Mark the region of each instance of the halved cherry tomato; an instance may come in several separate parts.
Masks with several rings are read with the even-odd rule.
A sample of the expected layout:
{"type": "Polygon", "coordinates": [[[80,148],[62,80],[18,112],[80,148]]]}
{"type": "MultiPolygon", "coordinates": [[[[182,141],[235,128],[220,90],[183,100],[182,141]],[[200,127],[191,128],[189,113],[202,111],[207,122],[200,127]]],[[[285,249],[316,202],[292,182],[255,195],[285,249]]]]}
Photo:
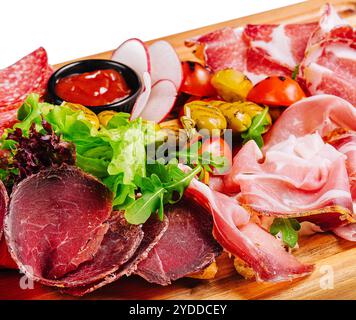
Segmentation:
{"type": "Polygon", "coordinates": [[[206,68],[197,62],[186,61],[182,62],[183,76],[183,83],[179,91],[195,96],[202,97],[207,97],[212,96],[216,94],[216,92],[210,82],[212,75],[210,71],[206,68]]]}
{"type": "Polygon", "coordinates": [[[287,107],[296,102],[307,96],[296,81],[288,77],[280,76],[270,76],[256,84],[247,95],[247,100],[254,102],[258,104],[264,104],[270,106],[283,106],[287,107]]]}
{"type": "MultiPolygon", "coordinates": [[[[225,157],[226,161],[226,165],[224,169],[224,173],[225,172],[231,167],[232,161],[232,151],[230,146],[223,138],[215,136],[216,137],[212,137],[205,139],[203,139],[203,142],[200,150],[201,154],[207,153],[211,154],[212,158],[217,157],[225,157]]],[[[221,175],[223,172],[219,172],[221,175]]],[[[218,172],[213,172],[216,174],[218,172]]]]}

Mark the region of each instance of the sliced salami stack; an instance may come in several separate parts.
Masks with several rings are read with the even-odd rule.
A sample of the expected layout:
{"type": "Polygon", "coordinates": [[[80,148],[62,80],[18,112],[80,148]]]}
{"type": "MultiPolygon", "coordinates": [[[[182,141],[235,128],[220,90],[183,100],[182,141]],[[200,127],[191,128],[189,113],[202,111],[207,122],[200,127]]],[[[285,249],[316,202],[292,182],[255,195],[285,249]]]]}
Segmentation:
{"type": "Polygon", "coordinates": [[[17,109],[22,105],[28,94],[33,93],[37,93],[42,96],[46,90],[48,80],[53,71],[52,67],[48,63],[47,53],[44,48],[40,47],[14,64],[4,69],[0,70],[0,133],[2,133],[4,129],[10,127],[16,120],[17,109]]]}

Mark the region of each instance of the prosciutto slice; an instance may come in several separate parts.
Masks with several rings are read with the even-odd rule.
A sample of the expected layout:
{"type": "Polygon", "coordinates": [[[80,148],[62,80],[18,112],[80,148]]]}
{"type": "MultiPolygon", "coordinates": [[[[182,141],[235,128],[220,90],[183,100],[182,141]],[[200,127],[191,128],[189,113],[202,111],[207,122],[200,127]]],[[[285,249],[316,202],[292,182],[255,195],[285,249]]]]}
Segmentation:
{"type": "Polygon", "coordinates": [[[352,221],[352,201],[345,163],[345,156],[329,144],[324,142],[318,133],[297,138],[292,135],[287,139],[271,147],[263,154],[258,147],[256,143],[252,140],[245,144],[235,158],[231,172],[225,178],[225,186],[236,185],[240,188],[239,201],[253,211],[263,215],[279,217],[293,217],[298,218],[302,221],[307,220],[317,224],[324,230],[328,230],[343,224],[349,220],[352,221]]]}
{"type": "Polygon", "coordinates": [[[250,24],[243,28],[226,28],[218,30],[202,36],[194,41],[200,44],[204,45],[204,51],[206,64],[214,71],[230,68],[243,72],[255,83],[270,75],[291,76],[296,66],[301,62],[304,57],[304,52],[310,37],[318,25],[317,23],[308,23],[306,24],[256,25],[250,24]]]}
{"type": "Polygon", "coordinates": [[[168,285],[173,281],[188,275],[202,270],[216,260],[214,259],[221,254],[222,250],[218,243],[214,239],[211,234],[212,228],[212,220],[209,214],[206,213],[204,208],[200,207],[197,203],[187,201],[183,201],[167,209],[167,214],[169,218],[169,225],[167,230],[156,246],[152,249],[147,258],[139,264],[136,273],[148,281],[162,285],[168,285]]]}
{"type": "Polygon", "coordinates": [[[247,265],[254,270],[257,281],[284,281],[307,275],[313,270],[312,266],[302,264],[284,249],[279,241],[266,231],[256,224],[250,221],[250,215],[244,208],[240,206],[236,200],[218,192],[212,190],[207,186],[193,178],[185,193],[186,197],[194,200],[204,206],[212,215],[214,222],[214,235],[218,242],[223,246],[225,250],[244,261],[247,265]]]}
{"type": "Polygon", "coordinates": [[[242,29],[235,30],[231,28],[224,28],[202,36],[196,40],[199,43],[204,45],[205,59],[207,64],[213,71],[217,71],[228,68],[232,68],[243,72],[246,68],[246,54],[247,46],[245,42],[242,38],[242,29]]]}
{"type": "Polygon", "coordinates": [[[327,5],[323,16],[318,27],[310,39],[306,52],[305,58],[301,64],[300,71],[300,75],[305,81],[309,92],[314,95],[317,94],[329,93],[343,98],[355,106],[356,102],[356,94],[355,90],[356,82],[356,31],[339,17],[331,6],[327,5]]]}

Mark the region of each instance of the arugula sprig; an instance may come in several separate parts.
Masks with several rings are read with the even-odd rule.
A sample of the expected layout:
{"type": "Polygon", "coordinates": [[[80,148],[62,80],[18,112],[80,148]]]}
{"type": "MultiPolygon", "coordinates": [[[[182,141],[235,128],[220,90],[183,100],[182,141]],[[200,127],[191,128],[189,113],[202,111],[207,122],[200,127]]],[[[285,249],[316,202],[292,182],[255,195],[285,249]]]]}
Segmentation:
{"type": "Polygon", "coordinates": [[[210,152],[206,151],[202,153],[198,152],[202,147],[202,142],[198,141],[192,145],[188,148],[185,148],[181,150],[177,151],[175,155],[177,159],[181,160],[189,166],[194,167],[198,165],[202,166],[203,171],[212,173],[214,168],[218,173],[223,173],[228,166],[228,162],[225,156],[220,156],[215,155],[210,152]]]}
{"type": "Polygon", "coordinates": [[[268,107],[265,107],[263,111],[255,116],[252,120],[252,124],[251,125],[247,131],[241,134],[241,136],[244,140],[243,141],[244,144],[250,140],[254,140],[261,149],[264,143],[262,136],[262,135],[265,131],[266,126],[268,126],[269,122],[267,117],[268,113],[268,107]]]}
{"type": "Polygon", "coordinates": [[[203,168],[199,165],[189,172],[185,173],[175,164],[165,164],[157,163],[147,165],[147,177],[136,176],[135,183],[139,188],[141,196],[126,208],[125,213],[126,220],[131,224],[140,224],[145,223],[152,214],[157,212],[160,220],[163,220],[164,214],[164,205],[168,204],[172,204],[180,200],[183,195],[185,189],[191,181],[203,168]]]}
{"type": "Polygon", "coordinates": [[[270,228],[270,233],[275,236],[279,233],[281,233],[284,244],[285,244],[291,248],[295,247],[298,241],[298,231],[299,231],[301,227],[299,223],[296,219],[288,218],[275,218],[270,228]]]}

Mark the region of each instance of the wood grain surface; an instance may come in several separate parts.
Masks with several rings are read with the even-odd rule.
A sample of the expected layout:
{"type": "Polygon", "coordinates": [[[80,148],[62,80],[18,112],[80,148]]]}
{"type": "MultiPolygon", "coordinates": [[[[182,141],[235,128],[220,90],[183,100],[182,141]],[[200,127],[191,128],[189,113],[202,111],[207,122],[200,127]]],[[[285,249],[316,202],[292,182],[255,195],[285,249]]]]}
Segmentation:
{"type": "MultiPolygon", "coordinates": [[[[263,284],[245,280],[235,272],[231,259],[225,254],[218,259],[218,265],[219,269],[217,277],[213,280],[180,279],[170,286],[164,287],[150,284],[135,276],[117,281],[81,299],[349,299],[356,300],[356,247],[354,243],[342,240],[331,234],[318,234],[300,240],[300,247],[294,254],[303,262],[315,264],[315,270],[311,276],[289,282],[270,284],[263,284]]],[[[191,58],[191,50],[184,46],[185,40],[225,26],[237,27],[249,23],[283,23],[316,21],[319,17],[319,12],[322,5],[327,2],[332,3],[339,13],[354,26],[356,25],[356,1],[333,0],[327,1],[315,0],[286,7],[205,27],[162,38],[170,42],[175,47],[182,60],[191,58]]],[[[61,294],[55,289],[35,284],[33,289],[20,289],[20,281],[26,282],[18,272],[12,271],[0,271],[0,299],[76,299],[72,297],[61,294]]],[[[91,56],[89,58],[110,58],[111,51],[91,56]]],[[[56,66],[57,68],[65,64],[64,63],[56,66]]]]}

